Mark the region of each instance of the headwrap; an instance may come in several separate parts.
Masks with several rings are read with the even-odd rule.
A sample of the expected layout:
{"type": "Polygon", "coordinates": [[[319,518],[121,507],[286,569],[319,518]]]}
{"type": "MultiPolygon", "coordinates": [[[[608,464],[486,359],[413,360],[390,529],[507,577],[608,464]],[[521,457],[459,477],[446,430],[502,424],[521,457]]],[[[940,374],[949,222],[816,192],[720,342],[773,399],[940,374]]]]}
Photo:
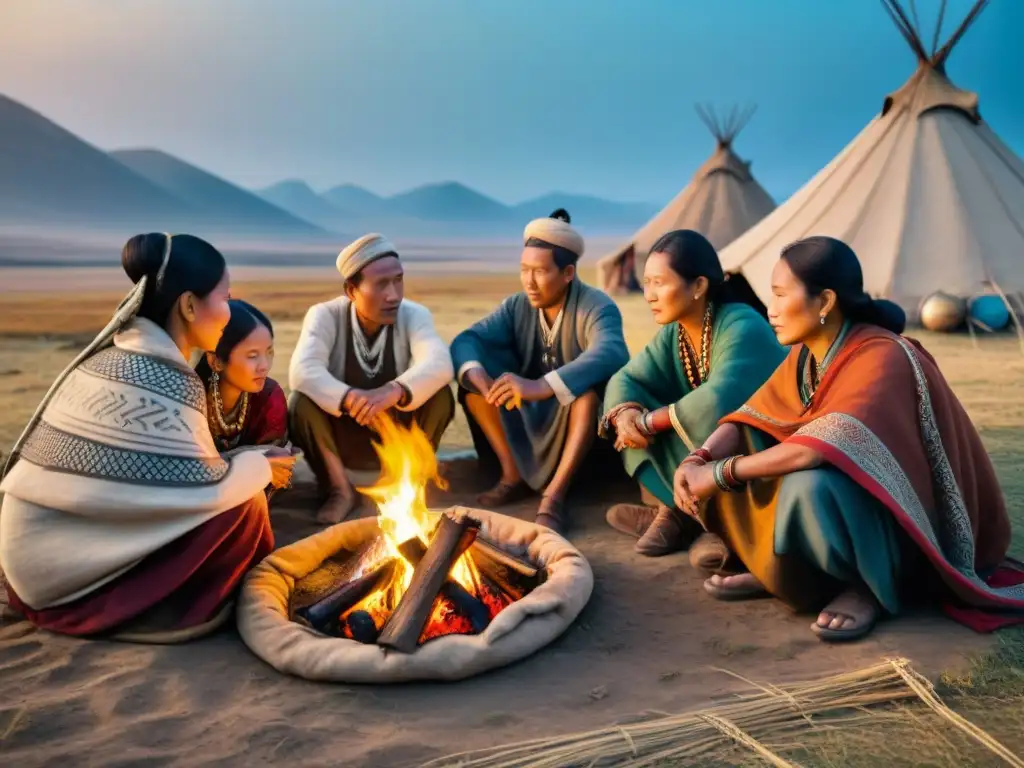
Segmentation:
{"type": "Polygon", "coordinates": [[[561,209],[550,217],[535,219],[528,224],[524,231],[523,240],[525,245],[530,239],[537,239],[551,245],[558,246],[567,250],[580,257],[584,254],[584,241],[582,237],[569,223],[567,214],[561,209]]]}
{"type": "MultiPolygon", "coordinates": [[[[13,468],[28,437],[39,422],[44,411],[58,389],[74,369],[96,352],[112,343],[114,336],[136,317],[141,308],[150,276],[144,274],[120,303],[112,318],[100,333],[74,359],[59,375],[46,393],[13,447],[0,473],[0,479],[4,478],[13,468]]],[[[165,246],[160,266],[154,278],[157,288],[163,283],[168,266],[172,248],[172,235],[165,232],[165,246]]]]}
{"type": "Polygon", "coordinates": [[[345,280],[349,280],[371,263],[386,256],[398,256],[397,251],[394,245],[381,234],[373,233],[365,235],[344,248],[337,257],[336,265],[339,272],[345,280]]]}

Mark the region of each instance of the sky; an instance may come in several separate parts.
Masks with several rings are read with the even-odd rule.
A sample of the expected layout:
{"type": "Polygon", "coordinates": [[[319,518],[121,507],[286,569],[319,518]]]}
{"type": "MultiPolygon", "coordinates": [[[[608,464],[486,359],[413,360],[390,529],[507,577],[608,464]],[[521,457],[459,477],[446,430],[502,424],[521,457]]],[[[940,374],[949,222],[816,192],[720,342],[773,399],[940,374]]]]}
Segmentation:
{"type": "MultiPolygon", "coordinates": [[[[348,181],[388,195],[426,183],[457,180],[509,204],[557,190],[618,200],[663,203],[680,190],[714,146],[692,105],[757,104],[757,113],[734,147],[778,201],[795,191],[856,135],[913,70],[916,61],[877,0],[44,0],[0,0],[0,93],[24,103],[100,148],[156,147],[251,189],[298,177],[319,190],[348,181]]],[[[979,93],[982,116],[1020,156],[1024,149],[1024,1],[994,0],[954,52],[946,69],[956,84],[979,93]]],[[[929,43],[941,0],[915,0],[929,43]]],[[[948,36],[973,3],[969,0],[949,0],[944,28],[948,36]]]]}

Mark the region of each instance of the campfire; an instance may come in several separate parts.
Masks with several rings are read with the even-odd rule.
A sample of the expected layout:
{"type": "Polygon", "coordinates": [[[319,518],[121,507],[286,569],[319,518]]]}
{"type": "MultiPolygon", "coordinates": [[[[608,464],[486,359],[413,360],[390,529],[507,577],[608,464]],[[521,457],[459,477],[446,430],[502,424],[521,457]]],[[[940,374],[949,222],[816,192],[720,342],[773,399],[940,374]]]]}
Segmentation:
{"type": "Polygon", "coordinates": [[[384,417],[379,426],[380,442],[375,445],[382,467],[380,479],[374,487],[358,489],[377,503],[379,534],[347,558],[329,594],[295,612],[296,620],[326,634],[411,653],[421,644],[438,637],[456,634],[480,634],[498,613],[533,590],[544,579],[544,571],[478,538],[481,524],[468,513],[456,509],[440,514],[428,510],[425,493],[430,482],[443,489],[446,483],[439,475],[437,458],[428,439],[418,426],[404,427],[384,417]]]}

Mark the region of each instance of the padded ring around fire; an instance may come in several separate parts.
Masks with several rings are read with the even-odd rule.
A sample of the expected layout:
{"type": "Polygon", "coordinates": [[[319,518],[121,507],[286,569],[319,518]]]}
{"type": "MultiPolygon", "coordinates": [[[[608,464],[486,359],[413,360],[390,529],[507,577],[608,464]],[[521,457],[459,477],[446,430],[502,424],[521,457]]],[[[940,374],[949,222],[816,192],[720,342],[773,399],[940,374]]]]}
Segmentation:
{"type": "Polygon", "coordinates": [[[289,619],[289,602],[297,581],[316,570],[328,558],[343,550],[355,551],[379,532],[375,519],[346,521],[272,553],[250,572],[245,581],[238,604],[237,621],[240,634],[251,651],[280,672],[316,681],[352,683],[387,683],[460,680],[515,662],[538,651],[564,633],[587,603],[593,590],[593,572],[583,555],[565,539],[542,526],[489,511],[457,508],[482,522],[480,537],[547,570],[547,579],[529,594],[503,609],[480,635],[449,635],[432,639],[408,654],[321,633],[289,619]]]}

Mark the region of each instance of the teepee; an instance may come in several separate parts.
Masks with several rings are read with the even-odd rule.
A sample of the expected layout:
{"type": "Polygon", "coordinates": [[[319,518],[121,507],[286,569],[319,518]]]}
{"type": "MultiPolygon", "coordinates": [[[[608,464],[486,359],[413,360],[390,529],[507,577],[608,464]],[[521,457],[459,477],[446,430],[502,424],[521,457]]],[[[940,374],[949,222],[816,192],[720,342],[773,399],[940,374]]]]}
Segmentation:
{"type": "Polygon", "coordinates": [[[599,284],[609,293],[637,290],[650,247],[665,233],[678,229],[691,229],[700,232],[717,248],[722,248],[775,208],[775,203],[750,173],[750,163],[740,159],[732,150],[732,143],[755,111],[752,107],[742,111],[735,109],[721,121],[712,108],[697,105],[697,112],[716,140],[715,152],[698,169],[687,186],[624,246],[602,258],[598,263],[599,284]]]}
{"type": "Polygon", "coordinates": [[[829,235],[848,242],[861,259],[867,292],[899,303],[914,320],[921,300],[940,290],[964,297],[990,289],[1013,296],[1024,290],[1024,162],[1007,147],[980,117],[977,95],[954,86],[945,73],[946,59],[989,1],[978,0],[946,43],[938,45],[945,5],[943,1],[929,53],[916,23],[911,21],[898,0],[882,0],[887,11],[918,59],[917,69],[903,86],[886,97],[880,113],[820,172],[777,209],[720,253],[724,269],[742,274],[765,303],[771,294],[770,275],[784,245],[809,235],[829,235]]]}

